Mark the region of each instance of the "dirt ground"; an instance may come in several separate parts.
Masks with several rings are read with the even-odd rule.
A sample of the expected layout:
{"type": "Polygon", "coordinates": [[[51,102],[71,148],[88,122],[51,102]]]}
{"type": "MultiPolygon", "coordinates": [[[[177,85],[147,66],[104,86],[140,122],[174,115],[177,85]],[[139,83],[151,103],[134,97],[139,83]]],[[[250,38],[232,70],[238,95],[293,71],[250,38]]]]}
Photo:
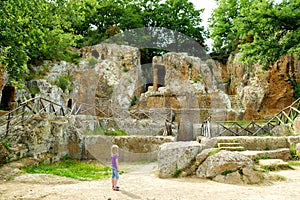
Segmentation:
{"type": "Polygon", "coordinates": [[[116,200],[136,199],[155,200],[184,200],[182,199],[193,200],[195,199],[200,200],[216,200],[220,199],[225,200],[300,200],[300,167],[296,167],[295,170],[283,170],[276,173],[286,177],[286,181],[279,181],[264,185],[234,185],[218,183],[213,181],[196,178],[181,178],[161,179],[157,177],[157,163],[139,164],[122,164],[121,162],[120,166],[123,171],[131,171],[121,175],[119,181],[120,191],[113,191],[111,188],[111,179],[95,181],[81,181],[50,175],[38,174],[40,175],[24,174],[20,175],[9,181],[0,181],[0,200],[55,200],[62,199],[66,200],[70,199],[74,200],[109,200],[107,199],[116,200]]]}

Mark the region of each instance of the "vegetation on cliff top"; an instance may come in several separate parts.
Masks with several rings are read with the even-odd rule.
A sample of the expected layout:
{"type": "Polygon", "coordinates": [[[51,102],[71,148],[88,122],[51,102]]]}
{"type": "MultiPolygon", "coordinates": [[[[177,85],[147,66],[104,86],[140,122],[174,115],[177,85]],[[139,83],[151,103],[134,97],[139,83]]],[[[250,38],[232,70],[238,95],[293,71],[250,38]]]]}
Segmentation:
{"type": "Polygon", "coordinates": [[[273,0],[217,0],[218,6],[213,12],[211,19],[210,32],[210,36],[214,41],[214,50],[212,56],[220,60],[226,61],[230,54],[241,52],[240,60],[250,64],[256,63],[264,65],[266,68],[280,58],[282,55],[298,53],[300,52],[300,0],[282,0],[281,4],[273,0]]]}
{"type": "MultiPolygon", "coordinates": [[[[187,0],[155,0],[151,1],[141,0],[80,0],[76,1],[64,0],[37,0],[33,1],[21,0],[1,0],[0,5],[0,68],[6,70],[10,76],[10,84],[15,85],[22,80],[28,69],[28,65],[36,64],[44,60],[63,60],[70,61],[75,59],[80,55],[72,53],[72,47],[82,47],[96,44],[120,32],[136,28],[151,27],[162,27],[176,31],[192,38],[204,47],[204,40],[207,35],[201,23],[203,10],[197,10],[192,3],[187,0]]],[[[243,62],[256,63],[267,65],[275,61],[285,54],[290,53],[298,53],[300,49],[300,8],[300,0],[283,0],[280,4],[272,0],[216,0],[218,4],[211,17],[210,36],[214,41],[212,57],[225,62],[230,54],[242,52],[241,58],[243,62]]],[[[143,51],[145,59],[159,53],[154,48],[143,51]]]]}

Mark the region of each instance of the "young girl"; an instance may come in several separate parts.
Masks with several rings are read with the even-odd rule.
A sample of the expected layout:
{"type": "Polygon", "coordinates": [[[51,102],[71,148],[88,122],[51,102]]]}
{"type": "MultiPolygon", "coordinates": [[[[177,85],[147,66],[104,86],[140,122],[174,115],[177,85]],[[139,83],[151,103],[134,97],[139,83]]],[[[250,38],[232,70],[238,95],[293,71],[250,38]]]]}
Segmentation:
{"type": "Polygon", "coordinates": [[[117,184],[119,177],[119,169],[118,156],[119,158],[118,151],[119,147],[116,145],[112,145],[111,150],[111,159],[112,175],[112,189],[116,191],[119,191],[119,186],[118,188],[117,184]]]}

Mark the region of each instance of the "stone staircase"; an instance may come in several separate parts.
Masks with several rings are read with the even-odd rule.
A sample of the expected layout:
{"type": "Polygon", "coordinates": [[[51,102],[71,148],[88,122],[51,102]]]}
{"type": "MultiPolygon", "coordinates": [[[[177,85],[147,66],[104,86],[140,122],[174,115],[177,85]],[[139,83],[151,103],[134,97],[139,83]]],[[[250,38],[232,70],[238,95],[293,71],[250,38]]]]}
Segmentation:
{"type": "Polygon", "coordinates": [[[237,151],[242,154],[246,156],[256,162],[260,167],[265,168],[263,167],[278,169],[284,169],[289,168],[288,163],[287,161],[291,159],[292,158],[291,153],[289,148],[281,148],[273,150],[248,150],[239,143],[240,142],[234,141],[220,141],[217,143],[217,147],[221,150],[233,151],[237,151]]]}
{"type": "Polygon", "coordinates": [[[242,147],[240,143],[236,142],[221,142],[223,143],[218,143],[217,145],[220,150],[235,151],[245,151],[245,148],[243,146],[242,147]]]}

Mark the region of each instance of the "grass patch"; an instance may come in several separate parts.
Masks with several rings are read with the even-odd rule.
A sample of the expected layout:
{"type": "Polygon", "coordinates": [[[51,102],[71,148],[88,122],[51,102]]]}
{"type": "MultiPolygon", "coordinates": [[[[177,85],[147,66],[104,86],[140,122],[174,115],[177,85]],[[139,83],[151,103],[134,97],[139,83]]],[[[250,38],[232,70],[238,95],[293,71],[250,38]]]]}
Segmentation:
{"type": "Polygon", "coordinates": [[[260,155],[262,156],[255,156],[253,159],[253,160],[257,165],[259,162],[259,160],[264,159],[271,159],[269,157],[265,155],[260,155]]]}
{"type": "Polygon", "coordinates": [[[283,170],[287,170],[292,169],[293,171],[293,168],[289,165],[287,166],[263,166],[262,168],[264,172],[276,171],[283,170]]]}
{"type": "Polygon", "coordinates": [[[286,181],[287,179],[287,178],[281,175],[273,175],[272,177],[271,175],[270,181],[286,181]]]}
{"type": "Polygon", "coordinates": [[[289,149],[293,158],[293,159],[298,160],[299,160],[299,158],[296,151],[296,147],[293,145],[291,145],[289,149]]]}
{"type": "Polygon", "coordinates": [[[128,136],[129,134],[124,130],[117,128],[111,128],[113,127],[105,128],[101,128],[103,127],[90,131],[86,131],[85,130],[84,135],[97,135],[114,136],[128,136]]]}
{"type": "Polygon", "coordinates": [[[174,178],[178,178],[183,171],[182,169],[178,169],[174,172],[173,176],[174,178]]]}
{"type": "Polygon", "coordinates": [[[221,149],[217,148],[215,149],[211,151],[210,151],[208,155],[211,156],[216,154],[221,151],[219,150],[221,149]]]}
{"type": "Polygon", "coordinates": [[[290,165],[288,166],[300,166],[300,161],[291,161],[287,163],[290,165]]]}
{"type": "Polygon", "coordinates": [[[221,173],[221,175],[225,175],[225,176],[234,172],[236,171],[234,170],[229,170],[231,169],[227,170],[221,173]]]}
{"type": "Polygon", "coordinates": [[[47,164],[41,164],[37,166],[28,166],[21,169],[25,171],[25,172],[33,174],[52,174],[60,176],[72,178],[83,181],[96,180],[105,179],[110,177],[111,175],[111,170],[109,166],[105,166],[99,163],[95,162],[84,162],[76,160],[64,160],[59,162],[47,164]]]}

